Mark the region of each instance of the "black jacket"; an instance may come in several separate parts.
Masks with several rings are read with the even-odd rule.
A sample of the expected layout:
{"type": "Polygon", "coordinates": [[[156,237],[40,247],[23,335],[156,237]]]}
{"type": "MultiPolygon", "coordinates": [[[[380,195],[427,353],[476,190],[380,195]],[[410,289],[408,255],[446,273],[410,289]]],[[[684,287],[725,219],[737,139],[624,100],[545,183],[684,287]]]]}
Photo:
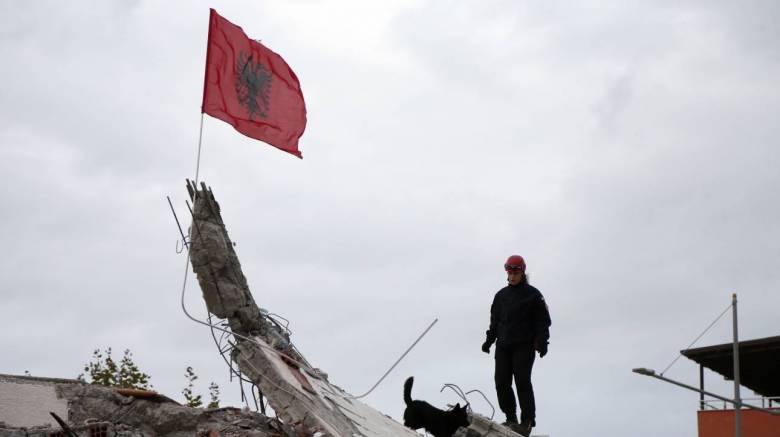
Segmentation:
{"type": "Polygon", "coordinates": [[[511,348],[524,343],[533,344],[534,340],[541,343],[547,343],[549,339],[549,328],[551,321],[548,308],[541,292],[529,284],[523,283],[516,285],[508,285],[496,293],[491,308],[490,328],[487,332],[487,342],[491,344],[497,340],[498,347],[511,348]]]}

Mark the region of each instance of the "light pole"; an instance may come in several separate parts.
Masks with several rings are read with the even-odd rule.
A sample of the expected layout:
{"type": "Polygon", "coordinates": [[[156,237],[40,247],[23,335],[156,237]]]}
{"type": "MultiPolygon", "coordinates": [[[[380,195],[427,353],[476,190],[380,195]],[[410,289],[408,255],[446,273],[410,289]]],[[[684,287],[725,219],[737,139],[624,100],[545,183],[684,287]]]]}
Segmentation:
{"type": "Polygon", "coordinates": [[[735,437],[741,437],[741,409],[740,386],[739,348],[738,335],[737,302],[737,296],[735,292],[732,295],[733,333],[733,371],[735,410],[735,437]]]}

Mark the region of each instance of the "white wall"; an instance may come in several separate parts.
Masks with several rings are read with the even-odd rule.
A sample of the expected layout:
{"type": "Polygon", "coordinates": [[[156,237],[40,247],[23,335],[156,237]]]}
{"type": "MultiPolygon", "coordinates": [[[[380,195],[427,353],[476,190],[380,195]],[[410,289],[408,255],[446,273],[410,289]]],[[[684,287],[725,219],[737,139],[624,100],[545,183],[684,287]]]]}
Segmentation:
{"type": "Polygon", "coordinates": [[[0,377],[0,421],[14,427],[26,427],[50,424],[57,426],[56,422],[49,412],[53,412],[67,421],[67,400],[57,398],[55,383],[19,377],[0,377]]]}

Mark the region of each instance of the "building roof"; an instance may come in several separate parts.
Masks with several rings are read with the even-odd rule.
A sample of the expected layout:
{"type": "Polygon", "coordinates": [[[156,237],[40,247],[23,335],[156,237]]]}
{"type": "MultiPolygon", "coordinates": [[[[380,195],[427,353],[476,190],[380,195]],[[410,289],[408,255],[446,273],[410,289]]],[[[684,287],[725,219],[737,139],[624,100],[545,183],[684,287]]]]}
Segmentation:
{"type": "MultiPolygon", "coordinates": [[[[740,372],[740,384],[767,398],[780,396],[780,336],[770,337],[739,342],[740,372]]],[[[682,354],[701,365],[722,375],[728,380],[733,380],[733,343],[682,350],[682,354]]]]}

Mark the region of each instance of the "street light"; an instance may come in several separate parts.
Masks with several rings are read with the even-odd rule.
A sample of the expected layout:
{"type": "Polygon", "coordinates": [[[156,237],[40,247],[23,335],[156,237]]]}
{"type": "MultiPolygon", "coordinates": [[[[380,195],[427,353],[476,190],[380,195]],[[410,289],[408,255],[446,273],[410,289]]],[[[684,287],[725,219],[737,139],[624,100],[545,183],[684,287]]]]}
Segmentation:
{"type": "Polygon", "coordinates": [[[661,375],[656,374],[655,370],[646,368],[633,368],[632,372],[642,375],[649,376],[675,385],[700,393],[735,405],[735,408],[739,408],[744,407],[756,410],[775,415],[780,415],[780,410],[771,410],[744,403],[740,400],[731,399],[708,392],[680,382],[672,380],[661,375]]]}

